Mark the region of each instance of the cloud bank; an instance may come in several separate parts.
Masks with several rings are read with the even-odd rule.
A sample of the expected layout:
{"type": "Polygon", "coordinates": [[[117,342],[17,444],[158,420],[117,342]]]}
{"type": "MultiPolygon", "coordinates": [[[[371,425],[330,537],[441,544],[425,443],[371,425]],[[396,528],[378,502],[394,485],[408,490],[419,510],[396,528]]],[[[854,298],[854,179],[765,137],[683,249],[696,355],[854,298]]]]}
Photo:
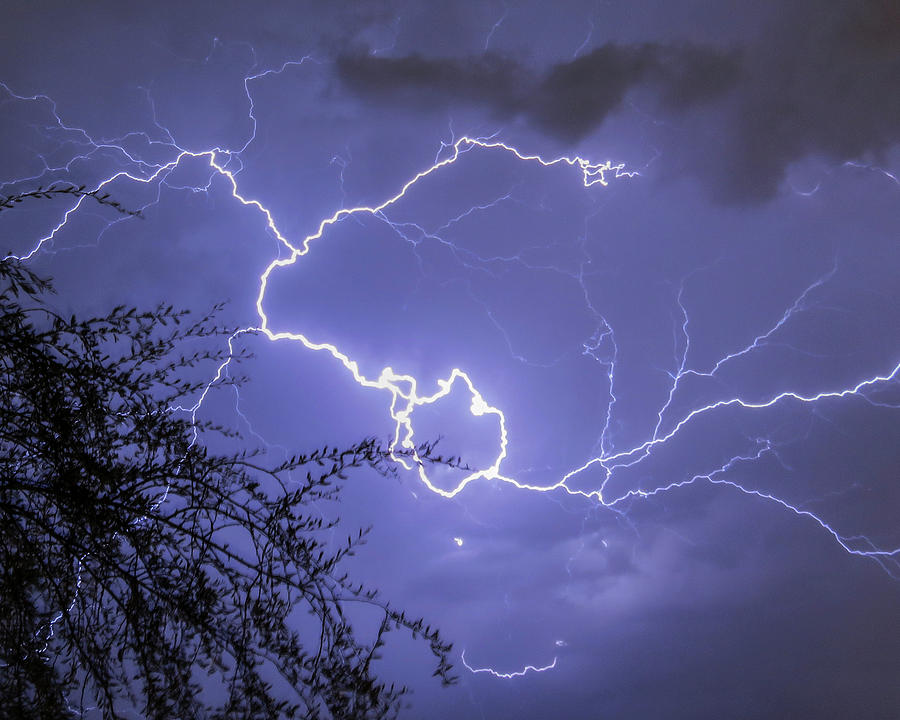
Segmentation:
{"type": "Polygon", "coordinates": [[[402,57],[383,57],[364,54],[340,55],[336,73],[345,87],[366,101],[389,102],[398,107],[444,109],[465,106],[480,108],[500,122],[516,119],[566,145],[573,145],[601,127],[606,119],[622,107],[630,92],[638,90],[655,98],[658,113],[667,118],[680,118],[681,131],[670,139],[675,156],[691,156],[690,168],[718,200],[741,204],[760,202],[775,196],[790,164],[815,155],[833,161],[874,160],[900,141],[900,6],[891,0],[831,3],[795,2],[779,6],[765,33],[737,47],[725,48],[687,43],[605,44],[580,57],[536,70],[508,57],[489,53],[473,57],[432,58],[415,54],[402,57]],[[711,129],[716,142],[708,142],[711,129]]]}

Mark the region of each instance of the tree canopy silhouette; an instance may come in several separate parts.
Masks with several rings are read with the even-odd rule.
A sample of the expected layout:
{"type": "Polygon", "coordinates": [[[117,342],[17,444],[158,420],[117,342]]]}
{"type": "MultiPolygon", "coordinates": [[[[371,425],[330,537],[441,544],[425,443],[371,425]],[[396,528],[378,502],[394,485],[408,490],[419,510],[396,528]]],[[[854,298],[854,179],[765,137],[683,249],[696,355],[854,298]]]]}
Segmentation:
{"type": "MultiPolygon", "coordinates": [[[[434,673],[446,684],[454,681],[448,657],[451,646],[421,620],[410,618],[343,573],[341,561],[365,540],[366,530],[352,533],[341,546],[329,542],[340,520],[323,518],[313,504],[335,500],[348,469],[367,467],[388,475],[396,470],[387,446],[370,438],[346,448],[323,447],[270,467],[264,454],[247,451],[217,453],[204,438],[237,436],[212,424],[199,424],[170,408],[204,389],[198,370],[229,357],[213,312],[198,319],[164,306],[143,313],[123,306],[96,318],[62,317],[45,302],[52,285],[10,258],[0,264],[0,717],[71,717],[92,706],[105,717],[194,718],[379,718],[396,716],[405,690],[379,680],[372,665],[389,630],[405,629],[426,642],[437,661],[434,673]],[[367,642],[354,629],[348,608],[357,602],[376,607],[381,621],[367,642]]],[[[416,455],[428,462],[459,464],[458,459],[441,457],[427,444],[416,455]]]]}

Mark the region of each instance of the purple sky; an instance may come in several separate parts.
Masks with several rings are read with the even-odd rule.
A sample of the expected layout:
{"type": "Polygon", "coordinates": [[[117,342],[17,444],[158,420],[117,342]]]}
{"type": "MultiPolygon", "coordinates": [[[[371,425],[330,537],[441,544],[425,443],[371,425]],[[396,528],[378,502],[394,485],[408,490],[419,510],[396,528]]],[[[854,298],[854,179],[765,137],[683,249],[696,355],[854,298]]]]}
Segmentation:
{"type": "Polygon", "coordinates": [[[269,274],[263,304],[271,333],[288,332],[334,347],[376,385],[385,366],[418,382],[395,381],[391,389],[362,387],[332,354],[260,335],[237,340],[254,353],[238,403],[229,389],[212,393],[200,413],[227,422],[277,453],[394,434],[398,421],[467,461],[479,477],[436,471],[425,485],[413,472],[393,481],[359,472],[347,484],[340,512],[350,526],[374,524],[373,536],[350,568],[389,599],[441,628],[471,666],[509,673],[556,664],[509,679],[460,668],[461,684],[445,691],[431,680],[427,649],[397,635],[385,651],[384,677],[413,686],[409,718],[897,718],[900,714],[900,483],[900,282],[900,12],[891,1],[419,2],[271,4],[261,11],[242,3],[27,3],[5,10],[0,37],[0,194],[65,180],[105,188],[146,218],[123,220],[103,208],[44,201],[0,217],[6,247],[56,279],[60,309],[83,312],[165,301],[202,311],[228,298],[222,321],[257,328],[260,276],[343,209],[350,211],[309,243],[309,252],[269,274]],[[593,185],[576,162],[619,164],[593,185]],[[427,403],[455,367],[466,374],[441,401],[427,403]],[[472,397],[489,410],[473,416],[472,397]]]}

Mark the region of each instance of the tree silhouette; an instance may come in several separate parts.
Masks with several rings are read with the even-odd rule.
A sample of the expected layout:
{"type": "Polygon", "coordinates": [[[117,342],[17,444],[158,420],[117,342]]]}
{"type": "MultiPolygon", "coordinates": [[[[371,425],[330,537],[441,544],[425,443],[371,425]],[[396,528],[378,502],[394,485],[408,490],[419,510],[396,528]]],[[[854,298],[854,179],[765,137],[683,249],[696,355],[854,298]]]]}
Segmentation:
{"type": "MultiPolygon", "coordinates": [[[[204,388],[205,381],[187,379],[209,364],[225,362],[228,351],[195,348],[214,345],[228,332],[214,324],[214,312],[198,319],[166,306],[145,313],[123,307],[94,319],[63,318],[44,299],[52,286],[15,260],[0,260],[0,690],[0,717],[74,717],[89,706],[105,717],[194,718],[379,718],[396,716],[406,689],[381,682],[372,668],[387,631],[404,628],[427,643],[436,660],[435,676],[451,684],[450,646],[433,629],[395,609],[342,572],[341,561],[365,539],[366,530],[354,532],[337,548],[328,541],[340,521],[323,519],[312,503],[336,500],[347,470],[365,467],[390,475],[396,466],[386,445],[369,438],[344,449],[325,447],[268,467],[263,454],[247,451],[216,453],[205,439],[238,436],[217,426],[195,423],[170,408],[204,388]],[[376,607],[382,620],[373,640],[364,642],[351,625],[348,608],[357,602],[376,607]]],[[[460,464],[424,445],[415,454],[428,462],[460,464]]]]}

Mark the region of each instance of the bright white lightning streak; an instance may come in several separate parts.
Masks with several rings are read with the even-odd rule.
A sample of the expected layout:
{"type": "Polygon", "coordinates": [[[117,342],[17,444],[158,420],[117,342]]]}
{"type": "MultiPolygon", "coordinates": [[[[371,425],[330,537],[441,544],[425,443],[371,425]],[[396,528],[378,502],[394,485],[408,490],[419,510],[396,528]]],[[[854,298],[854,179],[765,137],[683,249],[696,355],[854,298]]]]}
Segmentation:
{"type": "MultiPolygon", "coordinates": [[[[607,175],[617,178],[635,176],[620,164],[614,165],[610,160],[599,164],[580,157],[563,156],[548,160],[538,155],[525,154],[516,148],[500,141],[463,136],[450,144],[442,144],[442,148],[451,148],[450,153],[407,181],[396,194],[377,205],[342,208],[319,223],[316,233],[306,236],[299,247],[294,246],[280,233],[269,211],[256,200],[248,200],[240,195],[233,174],[215,163],[215,157],[210,157],[210,164],[230,180],[233,196],[245,205],[254,205],[265,215],[269,229],[290,252],[288,257],[273,260],[260,276],[260,286],[256,306],[261,323],[257,329],[271,340],[296,340],[311,350],[328,352],[350,372],[357,383],[364,387],[389,391],[392,396],[390,414],[395,423],[395,435],[390,449],[395,450],[398,445],[413,453],[420,479],[431,491],[449,498],[457,494],[469,483],[480,478],[507,480],[523,488],[528,487],[500,474],[500,465],[506,456],[508,439],[505,417],[501,410],[488,404],[467,373],[455,367],[447,379],[437,379],[438,391],[430,395],[418,395],[418,380],[410,375],[396,373],[391,367],[384,368],[376,380],[363,376],[357,363],[331,343],[316,343],[302,333],[271,330],[264,304],[269,279],[275,270],[290,266],[309,252],[312,242],[321,238],[327,228],[348,217],[359,214],[380,217],[386,209],[398,202],[417,183],[441,169],[457,162],[463,153],[475,148],[502,150],[525,162],[536,162],[545,167],[564,164],[581,169],[584,187],[608,184],[607,175]],[[471,397],[470,412],[474,416],[494,415],[499,421],[500,451],[490,467],[470,472],[453,491],[442,490],[432,483],[423,464],[415,454],[414,431],[411,416],[416,407],[432,404],[449,394],[457,380],[465,384],[471,397]]],[[[406,459],[395,455],[396,460],[409,470],[412,466],[406,459]]]]}
{"type": "Polygon", "coordinates": [[[556,668],[558,658],[554,657],[553,661],[549,664],[541,667],[530,665],[526,665],[522,670],[504,673],[489,667],[481,668],[476,668],[469,665],[465,658],[465,651],[461,652],[461,661],[465,668],[474,674],[489,674],[494,677],[502,679],[510,679],[524,676],[530,672],[539,673],[556,668]]]}
{"type": "MultiPolygon", "coordinates": [[[[90,151],[74,159],[85,159],[102,148],[121,152],[140,172],[119,171],[100,182],[96,191],[123,177],[142,184],[158,183],[159,188],[185,158],[206,159],[213,173],[227,180],[233,199],[260,212],[268,229],[289,254],[271,261],[260,276],[256,307],[260,325],[239,331],[228,342],[243,333],[260,332],[272,341],[297,341],[310,350],[327,352],[345,368],[359,386],[391,393],[390,415],[395,424],[392,452],[399,446],[412,455],[413,463],[401,456],[394,457],[409,470],[414,466],[422,483],[434,493],[452,499],[476,479],[503,481],[521,489],[547,493],[557,490],[594,499],[610,509],[634,497],[648,497],[700,481],[730,485],[741,492],[774,502],[799,516],[810,518],[832,535],[846,552],[875,559],[897,557],[900,549],[856,548],[852,541],[860,539],[841,536],[820,517],[778,498],[718,476],[738,462],[753,458],[736,456],[710,473],[648,490],[630,490],[614,498],[603,495],[614,470],[636,465],[674,437],[695,418],[729,406],[752,410],[767,408],[783,402],[812,403],[855,396],[871,402],[864,392],[897,380],[900,363],[884,373],[863,380],[852,386],[808,395],[787,391],[754,402],[736,396],[692,409],[663,433],[663,417],[669,409],[680,380],[687,375],[713,377],[723,364],[759,348],[800,309],[809,293],[829,279],[834,270],[808,287],[768,332],[759,335],[746,347],[723,357],[707,372],[685,368],[688,349],[687,313],[678,294],[678,304],[683,313],[685,342],[680,364],[651,438],[629,449],[613,453],[607,438],[615,396],[613,392],[616,346],[611,327],[598,315],[603,325],[594,345],[585,345],[585,353],[593,355],[604,338],[609,338],[613,351],[610,360],[603,360],[610,384],[610,403],[600,445],[600,453],[548,485],[527,483],[501,473],[501,466],[508,453],[507,420],[502,410],[489,404],[466,372],[456,367],[447,378],[436,379],[437,391],[420,395],[418,379],[385,366],[377,378],[365,377],[357,363],[334,344],[314,341],[301,332],[273,329],[264,306],[269,281],[274,271],[293,266],[330,227],[352,216],[370,216],[386,221],[385,212],[424,179],[457,162],[467,151],[502,151],[524,162],[547,166],[566,165],[581,171],[583,187],[606,186],[611,178],[631,177],[637,174],[609,161],[597,163],[574,155],[546,159],[495,139],[463,136],[449,143],[443,142],[434,163],[405,182],[396,193],[376,205],[342,208],[318,223],[317,230],[295,245],[280,232],[271,212],[258,200],[241,195],[236,177],[241,168],[240,154],[255,139],[256,121],[249,83],[304,63],[309,57],[285,63],[278,69],[262,71],[244,78],[253,130],[249,139],[238,152],[215,148],[195,152],[178,146],[170,132],[153,120],[166,139],[164,143],[137,132],[151,144],[167,145],[178,153],[166,164],[152,165],[127,152],[119,141],[94,141],[86,131],[65,125],[56,111],[56,104],[46,95],[20,96],[0,84],[14,99],[48,102],[59,129],[80,134],[90,151]],[[474,417],[495,416],[498,426],[498,452],[490,466],[473,471],[448,490],[434,485],[415,451],[413,417],[416,408],[435,403],[450,393],[457,382],[464,384],[470,395],[470,412],[474,417]],[[593,490],[572,488],[568,482],[590,468],[601,469],[605,479],[593,490]],[[228,169],[233,162],[238,170],[228,169]]],[[[20,259],[30,259],[63,228],[85,199],[81,197],[64,215],[59,224],[20,259]]],[[[193,406],[181,409],[196,417],[209,389],[227,370],[230,358],[218,368],[216,375],[193,406]]],[[[765,443],[755,458],[772,449],[765,443]]],[[[45,172],[63,169],[46,167],[45,172]]]]}

